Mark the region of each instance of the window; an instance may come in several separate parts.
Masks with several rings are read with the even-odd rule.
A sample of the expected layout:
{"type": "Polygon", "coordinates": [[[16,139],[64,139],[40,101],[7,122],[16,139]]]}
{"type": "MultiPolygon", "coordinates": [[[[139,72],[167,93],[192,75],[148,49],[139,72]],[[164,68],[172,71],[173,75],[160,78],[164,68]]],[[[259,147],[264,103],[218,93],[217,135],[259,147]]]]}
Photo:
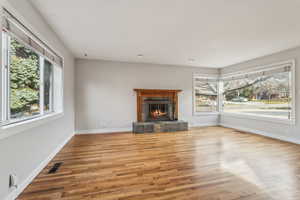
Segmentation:
{"type": "Polygon", "coordinates": [[[283,119],[293,119],[294,112],[293,109],[293,84],[293,64],[291,63],[281,65],[259,71],[231,76],[222,79],[223,89],[223,112],[248,114],[283,119]]]}
{"type": "Polygon", "coordinates": [[[256,117],[260,117],[283,120],[295,122],[295,65],[294,61],[288,61],[280,63],[269,65],[260,68],[252,71],[240,72],[220,77],[214,77],[199,75],[195,74],[193,78],[194,83],[194,113],[212,113],[220,111],[224,114],[228,113],[235,114],[251,115],[256,117]]]}
{"type": "Polygon", "coordinates": [[[43,116],[48,114],[62,112],[62,58],[60,57],[35,36],[15,18],[9,13],[5,11],[2,35],[2,54],[1,87],[1,105],[1,122],[5,125],[43,116]]]}
{"type": "Polygon", "coordinates": [[[194,77],[194,111],[195,113],[212,112],[217,112],[218,110],[218,80],[217,78],[203,77],[196,75],[194,77]]]}

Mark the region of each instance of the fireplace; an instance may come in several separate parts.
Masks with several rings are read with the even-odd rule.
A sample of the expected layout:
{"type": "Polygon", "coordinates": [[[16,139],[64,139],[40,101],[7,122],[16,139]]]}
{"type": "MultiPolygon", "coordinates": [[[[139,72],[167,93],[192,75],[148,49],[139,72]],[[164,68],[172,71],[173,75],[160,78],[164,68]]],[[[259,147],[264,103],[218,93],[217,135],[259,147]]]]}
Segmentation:
{"type": "Polygon", "coordinates": [[[178,121],[178,93],[182,90],[170,90],[148,89],[134,89],[137,94],[137,122],[133,122],[133,133],[142,133],[165,132],[184,131],[188,130],[188,123],[184,121],[178,121]]]}
{"type": "Polygon", "coordinates": [[[169,121],[176,121],[178,118],[178,97],[177,93],[181,91],[182,90],[170,90],[148,89],[134,89],[137,93],[137,116],[138,122],[146,122],[169,121]]]}

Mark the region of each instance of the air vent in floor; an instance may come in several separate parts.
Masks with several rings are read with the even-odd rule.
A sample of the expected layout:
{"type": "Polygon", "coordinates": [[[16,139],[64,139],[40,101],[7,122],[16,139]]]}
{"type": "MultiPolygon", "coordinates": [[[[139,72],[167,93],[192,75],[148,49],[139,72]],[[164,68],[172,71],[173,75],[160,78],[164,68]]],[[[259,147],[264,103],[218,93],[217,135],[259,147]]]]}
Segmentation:
{"type": "Polygon", "coordinates": [[[57,162],[59,163],[55,163],[51,169],[49,170],[48,174],[53,174],[57,172],[59,168],[63,163],[61,162],[57,162]]]}

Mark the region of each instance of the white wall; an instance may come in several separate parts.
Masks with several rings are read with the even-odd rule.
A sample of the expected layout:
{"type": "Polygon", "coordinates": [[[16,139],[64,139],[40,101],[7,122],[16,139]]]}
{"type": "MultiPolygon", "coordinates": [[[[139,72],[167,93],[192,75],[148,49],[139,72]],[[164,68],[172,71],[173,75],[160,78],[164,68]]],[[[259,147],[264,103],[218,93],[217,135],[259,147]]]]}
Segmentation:
{"type": "Polygon", "coordinates": [[[281,139],[295,142],[300,144],[300,125],[299,121],[300,117],[300,108],[299,110],[300,103],[299,99],[300,89],[300,48],[296,48],[264,57],[238,64],[223,68],[221,71],[221,74],[225,74],[235,72],[239,70],[248,70],[252,68],[288,60],[295,59],[296,63],[296,117],[296,125],[289,125],[283,124],[276,122],[269,122],[260,120],[250,119],[245,119],[241,117],[234,117],[221,115],[220,119],[220,123],[225,126],[236,128],[261,134],[281,139]]]}
{"type": "Polygon", "coordinates": [[[193,72],[208,74],[218,74],[219,70],[215,69],[175,66],[149,64],[133,63],[128,63],[94,60],[81,60],[76,60],[75,80],[76,96],[76,130],[79,132],[98,132],[131,130],[132,122],[136,120],[136,95],[133,88],[160,89],[179,89],[183,90],[179,95],[179,119],[188,121],[190,126],[213,125],[218,124],[218,116],[214,115],[206,116],[193,116],[192,94],[193,82],[193,72]]]}
{"type": "MultiPolygon", "coordinates": [[[[5,138],[0,140],[0,199],[4,199],[10,195],[14,196],[16,192],[19,192],[31,179],[38,171],[39,167],[43,167],[49,157],[53,156],[54,154],[64,142],[68,140],[74,133],[74,94],[73,90],[74,80],[74,59],[68,49],[66,49],[62,43],[32,6],[28,2],[30,1],[10,0],[9,3],[4,2],[4,6],[17,13],[18,17],[22,18],[22,21],[30,25],[34,31],[38,32],[40,37],[46,41],[49,45],[60,53],[65,58],[64,79],[64,116],[52,121],[5,138]],[[9,181],[8,177],[12,172],[18,176],[20,184],[18,190],[13,190],[8,188],[9,181]]],[[[2,0],[1,5],[3,5],[2,0]]]]}

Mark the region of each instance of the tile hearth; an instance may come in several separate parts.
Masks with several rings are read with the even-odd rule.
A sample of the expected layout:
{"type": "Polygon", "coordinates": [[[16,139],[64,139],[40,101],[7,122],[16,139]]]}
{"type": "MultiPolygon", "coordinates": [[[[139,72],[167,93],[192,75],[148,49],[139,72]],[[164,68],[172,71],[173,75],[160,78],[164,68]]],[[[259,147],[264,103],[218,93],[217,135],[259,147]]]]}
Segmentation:
{"type": "Polygon", "coordinates": [[[182,121],[161,121],[157,122],[134,122],[133,125],[133,133],[148,133],[167,132],[186,131],[188,130],[188,122],[182,121]]]}

